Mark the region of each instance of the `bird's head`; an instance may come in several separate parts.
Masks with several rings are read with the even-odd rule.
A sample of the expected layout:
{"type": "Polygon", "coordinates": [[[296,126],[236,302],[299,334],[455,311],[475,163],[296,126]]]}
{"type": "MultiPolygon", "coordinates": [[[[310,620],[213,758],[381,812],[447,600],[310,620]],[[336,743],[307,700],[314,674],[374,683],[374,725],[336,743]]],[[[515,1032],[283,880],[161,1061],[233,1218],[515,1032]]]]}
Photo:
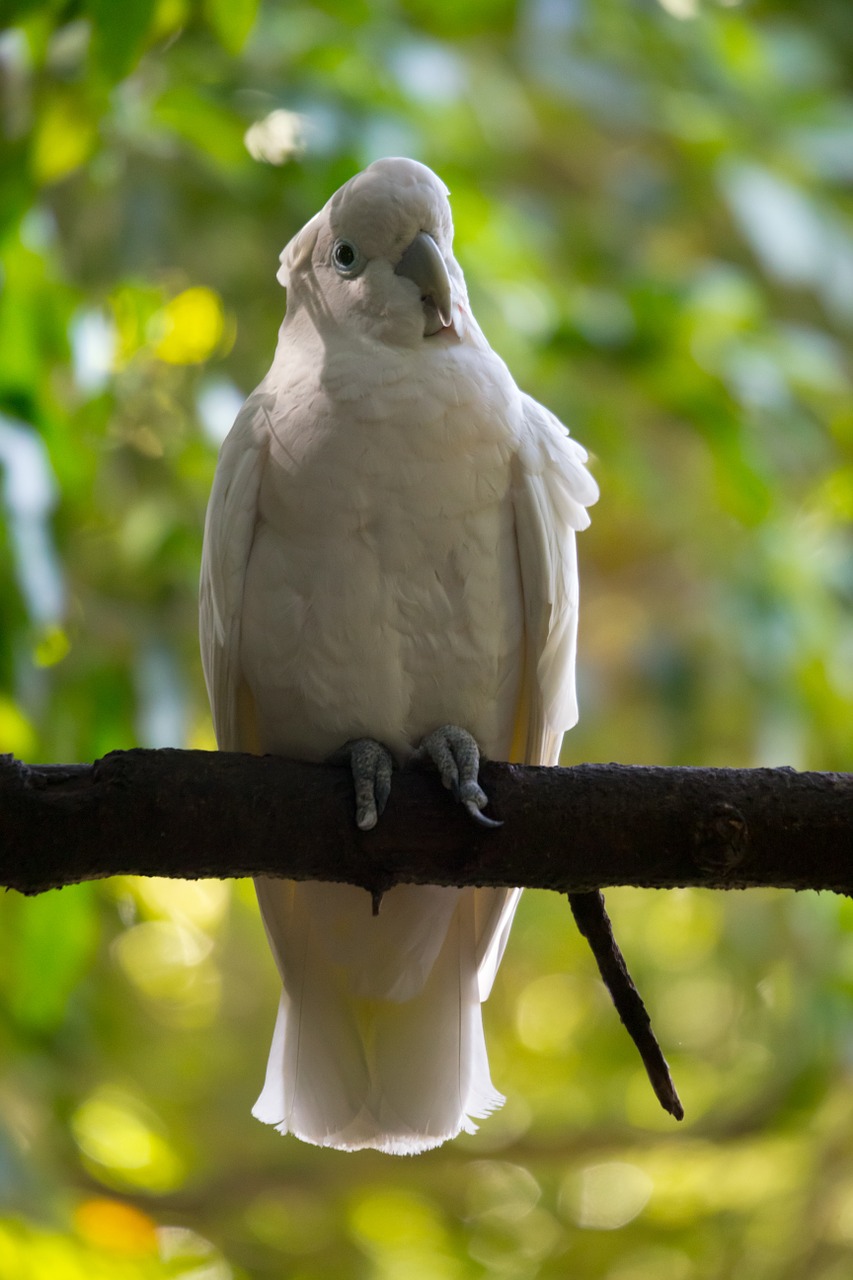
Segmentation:
{"type": "Polygon", "coordinates": [[[466,300],[464,280],[452,253],[453,228],[446,187],[429,168],[411,159],[389,158],[376,161],[341,187],[284,249],[278,279],[288,288],[288,312],[305,309],[321,333],[327,325],[357,327],[384,342],[411,347],[425,340],[456,339],[454,315],[466,300]]]}

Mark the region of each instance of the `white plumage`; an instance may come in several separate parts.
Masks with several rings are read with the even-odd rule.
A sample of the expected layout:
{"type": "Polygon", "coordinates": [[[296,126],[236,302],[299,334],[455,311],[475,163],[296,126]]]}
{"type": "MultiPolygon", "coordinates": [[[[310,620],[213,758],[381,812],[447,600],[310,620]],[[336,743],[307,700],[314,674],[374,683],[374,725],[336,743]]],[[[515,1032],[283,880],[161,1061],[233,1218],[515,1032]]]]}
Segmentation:
{"type": "MultiPolygon", "coordinates": [[[[206,522],[201,584],[201,648],[219,747],[321,761],[350,739],[379,740],[403,763],[426,735],[447,722],[464,727],[491,758],[555,764],[563,732],[576,721],[574,671],[578,597],[574,533],[588,524],[585,507],[598,497],[581,448],[549,412],[521,393],[471,317],[462,274],[452,255],[452,225],[446,189],[429,169],[411,160],[387,158],[350,180],[286,247],[279,276],[289,293],[273,367],[246,403],[221,451],[206,522]]],[[[480,1013],[508,935],[519,891],[398,886],[387,893],[375,918],[368,893],[349,886],[258,878],[257,893],[283,989],[265,1083],[255,1115],[316,1145],[415,1154],[453,1137],[503,1102],[490,1080],[480,1013]]]]}

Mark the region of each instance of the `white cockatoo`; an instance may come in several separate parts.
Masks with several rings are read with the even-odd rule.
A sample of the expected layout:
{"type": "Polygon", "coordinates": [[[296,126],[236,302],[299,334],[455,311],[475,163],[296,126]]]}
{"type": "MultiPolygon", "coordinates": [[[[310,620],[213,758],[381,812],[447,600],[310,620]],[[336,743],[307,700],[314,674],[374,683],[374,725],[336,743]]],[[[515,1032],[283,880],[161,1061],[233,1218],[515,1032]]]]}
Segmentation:
{"type": "MultiPolygon", "coordinates": [[[[207,515],[201,578],[201,650],[219,747],[322,762],[345,746],[355,780],[358,826],[373,826],[387,796],[391,767],[420,751],[434,759],[444,781],[477,817],[487,800],[477,784],[477,744],[492,759],[556,764],[563,734],[577,719],[574,676],[578,597],[575,538],[598,494],[582,449],[552,414],[519,390],[471,315],[462,271],[453,257],[451,213],[444,184],[421,163],[396,157],[377,161],[346,183],[284,248],[278,279],[287,287],[287,308],[271,370],[246,402],[221,450],[207,515]]],[[[399,885],[387,892],[376,915],[368,892],[352,886],[260,877],[256,883],[263,919],[283,986],[264,1087],[253,1114],[282,1131],[321,1146],[417,1154],[468,1130],[504,1101],[491,1083],[480,1011],[503,953],[520,890],[399,885]]]]}

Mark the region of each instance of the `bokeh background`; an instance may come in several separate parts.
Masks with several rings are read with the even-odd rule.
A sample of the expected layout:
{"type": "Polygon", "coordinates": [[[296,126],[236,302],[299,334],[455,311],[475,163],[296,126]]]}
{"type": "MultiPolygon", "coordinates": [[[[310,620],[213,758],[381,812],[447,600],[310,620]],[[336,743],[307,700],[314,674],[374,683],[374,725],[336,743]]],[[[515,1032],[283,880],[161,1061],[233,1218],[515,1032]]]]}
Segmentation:
{"type": "MultiPolygon", "coordinates": [[[[195,599],[202,523],[217,448],[241,400],[268,368],[285,299],[274,278],[279,249],[341,182],[380,154],[410,154],[435,167],[452,189],[458,249],[480,323],[521,384],[555,410],[590,449],[603,496],[582,539],[581,724],[567,739],[564,760],[850,769],[853,764],[853,401],[853,27],[848,0],[327,0],[313,4],[250,0],[0,0],[0,748],[32,761],[88,761],[114,747],[213,745],[196,647],[195,599]]],[[[559,896],[527,894],[486,1017],[494,1077],[509,1101],[477,1134],[416,1160],[319,1152],[258,1125],[248,1113],[261,1083],[278,991],[249,884],[118,879],[0,903],[0,1279],[159,1280],[578,1278],[585,1280],[847,1280],[853,1267],[853,906],[828,894],[612,891],[607,897],[618,935],[652,1012],[688,1111],[681,1127],[660,1112],[559,896]]]]}

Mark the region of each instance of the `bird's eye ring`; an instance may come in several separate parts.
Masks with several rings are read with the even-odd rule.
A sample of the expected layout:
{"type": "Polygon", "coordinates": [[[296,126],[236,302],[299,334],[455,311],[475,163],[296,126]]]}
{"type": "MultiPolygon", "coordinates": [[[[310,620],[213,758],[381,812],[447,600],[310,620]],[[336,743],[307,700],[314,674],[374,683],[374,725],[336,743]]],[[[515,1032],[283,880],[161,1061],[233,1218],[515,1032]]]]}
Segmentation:
{"type": "Polygon", "coordinates": [[[359,267],[359,256],[354,244],[344,239],[340,239],[335,243],[332,253],[332,261],[337,271],[344,275],[352,275],[359,267]]]}

